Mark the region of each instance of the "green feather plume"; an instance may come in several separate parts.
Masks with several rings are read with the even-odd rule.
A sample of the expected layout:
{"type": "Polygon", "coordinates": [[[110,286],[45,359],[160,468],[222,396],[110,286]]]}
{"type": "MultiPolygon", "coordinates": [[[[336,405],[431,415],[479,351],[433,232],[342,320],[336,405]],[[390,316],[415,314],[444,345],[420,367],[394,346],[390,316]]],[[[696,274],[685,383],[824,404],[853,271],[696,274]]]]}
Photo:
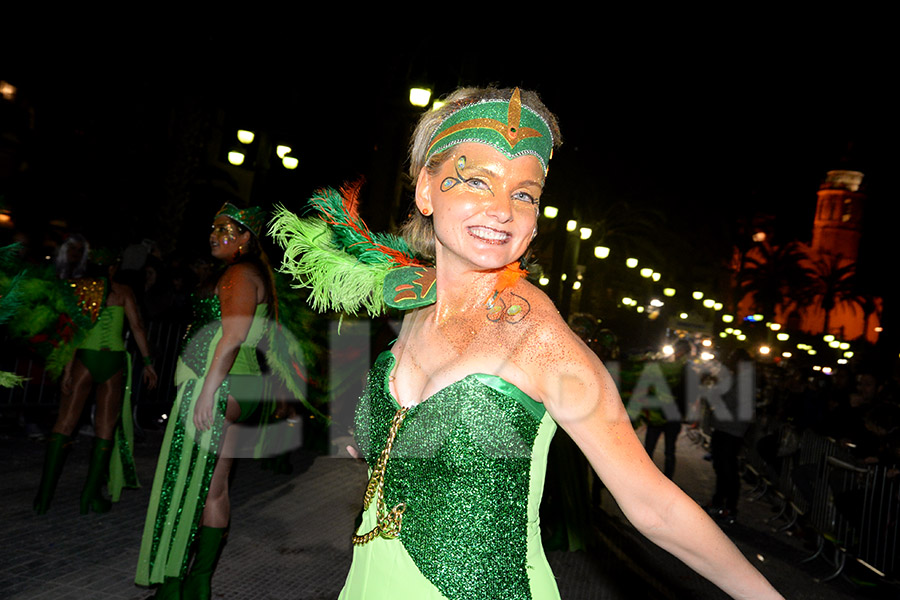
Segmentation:
{"type": "Polygon", "coordinates": [[[294,287],[310,289],[309,304],[320,313],[328,309],[356,316],[362,309],[372,316],[381,315],[386,309],[381,292],[387,272],[396,265],[390,262],[366,264],[347,251],[336,241],[332,228],[324,221],[312,218],[301,219],[284,207],[276,207],[275,216],[270,226],[269,233],[284,250],[284,258],[279,271],[293,276],[295,280],[294,287]]]}
{"type": "Polygon", "coordinates": [[[413,254],[404,240],[396,235],[371,232],[358,213],[358,198],[361,181],[344,187],[339,191],[329,188],[321,189],[309,200],[309,205],[320,213],[323,221],[330,225],[335,246],[344,250],[366,264],[392,263],[397,266],[419,263],[413,259],[413,254]]]}

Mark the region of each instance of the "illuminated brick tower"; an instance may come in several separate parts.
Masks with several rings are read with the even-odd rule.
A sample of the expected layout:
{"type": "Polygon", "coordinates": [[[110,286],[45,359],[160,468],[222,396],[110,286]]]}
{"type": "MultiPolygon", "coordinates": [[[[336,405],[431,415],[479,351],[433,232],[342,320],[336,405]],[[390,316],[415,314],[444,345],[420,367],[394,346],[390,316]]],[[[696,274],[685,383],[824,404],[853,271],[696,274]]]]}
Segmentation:
{"type": "Polygon", "coordinates": [[[862,225],[863,207],[865,195],[861,190],[862,181],[864,176],[862,172],[845,170],[829,171],[817,194],[818,198],[813,230],[811,249],[813,255],[839,257],[852,264],[857,261],[862,225]]]}

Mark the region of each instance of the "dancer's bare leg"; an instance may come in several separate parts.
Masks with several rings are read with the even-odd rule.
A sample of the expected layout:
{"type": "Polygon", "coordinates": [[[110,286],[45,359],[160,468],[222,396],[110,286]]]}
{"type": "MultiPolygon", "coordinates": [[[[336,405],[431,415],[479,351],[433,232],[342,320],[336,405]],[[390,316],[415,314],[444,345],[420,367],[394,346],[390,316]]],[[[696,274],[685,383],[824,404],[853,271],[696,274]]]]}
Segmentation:
{"type": "Polygon", "coordinates": [[[71,436],[78,424],[87,398],[90,392],[93,381],[91,374],[77,358],[73,363],[68,380],[64,381],[57,420],[51,432],[71,436]]]}
{"type": "Polygon", "coordinates": [[[239,419],[241,413],[240,407],[233,397],[229,395],[227,403],[225,426],[223,439],[219,456],[215,466],[201,520],[201,525],[205,527],[222,528],[227,528],[230,518],[229,477],[232,464],[237,431],[230,426],[235,421],[239,419]]]}
{"type": "Polygon", "coordinates": [[[108,440],[113,439],[115,427],[120,415],[122,403],[122,393],[124,373],[120,371],[105,382],[98,385],[96,397],[96,407],[94,425],[96,437],[108,440]]]}

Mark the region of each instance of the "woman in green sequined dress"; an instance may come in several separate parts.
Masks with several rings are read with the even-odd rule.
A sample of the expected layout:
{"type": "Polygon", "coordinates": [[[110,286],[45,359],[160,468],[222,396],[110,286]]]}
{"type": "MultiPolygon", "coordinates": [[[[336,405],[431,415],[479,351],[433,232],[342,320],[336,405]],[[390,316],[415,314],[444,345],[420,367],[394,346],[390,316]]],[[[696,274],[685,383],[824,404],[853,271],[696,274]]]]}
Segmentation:
{"type": "Polygon", "coordinates": [[[548,445],[557,424],[574,440],[637,529],[736,598],[776,598],[781,597],[699,507],[657,469],[642,448],[614,384],[601,362],[567,326],[547,296],[521,276],[519,265],[537,231],[537,217],[550,157],[560,138],[556,120],[535,95],[517,90],[463,89],[453,94],[442,108],[425,113],[414,135],[410,173],[416,183],[414,214],[403,233],[411,249],[434,264],[434,269],[412,269],[408,281],[385,287],[385,302],[415,296],[395,344],[375,362],[357,413],[357,442],[370,470],[362,523],[354,539],[353,562],[340,599],[383,599],[559,598],[556,584],[541,547],[538,516],[548,445]]]}
{"type": "Polygon", "coordinates": [[[230,521],[228,479],[231,465],[229,425],[246,419],[255,411],[264,392],[255,350],[268,325],[268,312],[274,297],[272,276],[258,239],[263,220],[261,208],[241,209],[227,203],[215,217],[209,239],[212,256],[228,265],[215,286],[215,295],[195,301],[195,314],[176,369],[177,396],[171,412],[160,455],[147,516],[136,577],[138,585],[160,584],[155,598],[210,598],[211,579],[230,521]]]}

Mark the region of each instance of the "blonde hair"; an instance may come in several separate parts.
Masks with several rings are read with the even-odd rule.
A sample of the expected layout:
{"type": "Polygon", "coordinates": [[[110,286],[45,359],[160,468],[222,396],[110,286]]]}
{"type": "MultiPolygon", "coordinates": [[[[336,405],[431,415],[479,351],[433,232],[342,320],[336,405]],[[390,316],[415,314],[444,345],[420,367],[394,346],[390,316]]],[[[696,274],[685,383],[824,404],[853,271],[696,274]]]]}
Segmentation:
{"type": "MultiPolygon", "coordinates": [[[[423,168],[433,176],[445,161],[452,155],[452,148],[425,158],[428,148],[435,133],[446,118],[464,106],[483,100],[508,99],[512,96],[513,88],[499,88],[493,87],[477,88],[459,88],[444,99],[444,105],[437,109],[428,111],[422,115],[414,131],[410,146],[410,158],[409,175],[414,184],[423,168]]],[[[431,261],[435,259],[434,232],[431,216],[424,216],[414,206],[407,221],[401,226],[400,234],[415,253],[421,257],[431,261]]],[[[562,143],[557,117],[547,109],[535,91],[520,90],[521,102],[544,119],[550,127],[554,142],[554,148],[558,148],[562,143]]]]}

